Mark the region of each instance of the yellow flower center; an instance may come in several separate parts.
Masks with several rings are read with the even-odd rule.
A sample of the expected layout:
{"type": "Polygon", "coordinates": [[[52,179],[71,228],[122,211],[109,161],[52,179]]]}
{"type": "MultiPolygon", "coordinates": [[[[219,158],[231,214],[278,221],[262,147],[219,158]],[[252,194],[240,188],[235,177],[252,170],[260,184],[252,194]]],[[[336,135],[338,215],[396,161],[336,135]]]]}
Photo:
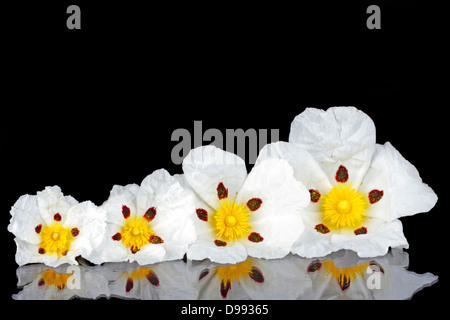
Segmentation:
{"type": "Polygon", "coordinates": [[[59,257],[66,255],[70,247],[73,237],[69,228],[61,226],[59,223],[52,223],[51,225],[47,225],[43,227],[40,233],[41,241],[40,248],[44,249],[47,254],[51,255],[55,255],[55,253],[59,257]]]}
{"type": "Polygon", "coordinates": [[[250,233],[252,225],[249,224],[251,213],[245,204],[239,205],[232,201],[228,200],[222,200],[220,208],[215,212],[212,218],[212,223],[217,237],[225,241],[231,241],[243,238],[250,233]]]}
{"type": "Polygon", "coordinates": [[[344,229],[342,228],[355,229],[361,225],[365,216],[364,212],[368,205],[366,198],[364,195],[351,188],[351,184],[340,184],[335,186],[326,194],[323,197],[322,203],[323,219],[326,226],[333,229],[344,229]]]}
{"type": "Polygon", "coordinates": [[[237,264],[221,266],[218,266],[216,270],[219,277],[221,281],[228,282],[232,283],[234,280],[238,282],[246,277],[252,271],[252,267],[254,263],[250,258],[245,261],[237,264]]]}
{"type": "Polygon", "coordinates": [[[47,286],[53,286],[61,290],[65,288],[67,281],[71,274],[67,273],[59,273],[51,269],[47,269],[42,272],[41,277],[40,283],[44,284],[47,286]]]}
{"type": "Polygon", "coordinates": [[[154,233],[147,220],[143,217],[135,217],[133,218],[129,217],[126,221],[122,228],[121,233],[123,244],[128,248],[132,248],[135,250],[139,250],[150,242],[150,238],[154,233]]]}
{"type": "Polygon", "coordinates": [[[358,275],[362,276],[369,266],[369,262],[362,262],[355,266],[350,267],[346,267],[340,268],[336,266],[332,260],[324,260],[323,263],[324,271],[327,276],[330,275],[334,279],[338,281],[339,286],[343,289],[349,288],[351,280],[355,280],[358,275]]]}

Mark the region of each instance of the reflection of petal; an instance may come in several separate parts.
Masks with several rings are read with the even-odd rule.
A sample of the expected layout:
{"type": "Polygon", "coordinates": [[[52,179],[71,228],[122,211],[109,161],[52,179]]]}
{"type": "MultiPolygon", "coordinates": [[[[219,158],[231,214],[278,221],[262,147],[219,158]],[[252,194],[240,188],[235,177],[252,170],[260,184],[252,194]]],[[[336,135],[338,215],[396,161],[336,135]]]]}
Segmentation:
{"type": "Polygon", "coordinates": [[[175,299],[179,300],[190,299],[194,299],[198,296],[192,285],[193,281],[189,275],[190,270],[182,260],[166,262],[151,265],[141,266],[135,262],[131,263],[124,262],[120,263],[108,263],[104,265],[105,273],[110,281],[109,287],[112,297],[124,299],[140,299],[144,300],[167,299],[175,299]]]}
{"type": "Polygon", "coordinates": [[[341,250],[322,259],[310,260],[306,270],[312,281],[312,288],[301,298],[308,299],[405,299],[411,298],[413,294],[423,288],[432,284],[437,281],[437,277],[429,273],[421,275],[415,273],[407,270],[408,262],[408,253],[398,249],[393,249],[387,254],[381,257],[366,259],[359,258],[354,252],[341,250]]]}
{"type": "Polygon", "coordinates": [[[76,266],[62,265],[56,268],[50,268],[42,264],[33,264],[17,268],[18,286],[24,288],[17,294],[13,295],[13,299],[20,300],[68,300],[76,297],[86,299],[95,299],[104,296],[109,296],[108,282],[102,275],[100,271],[101,267],[94,267],[76,266]]]}

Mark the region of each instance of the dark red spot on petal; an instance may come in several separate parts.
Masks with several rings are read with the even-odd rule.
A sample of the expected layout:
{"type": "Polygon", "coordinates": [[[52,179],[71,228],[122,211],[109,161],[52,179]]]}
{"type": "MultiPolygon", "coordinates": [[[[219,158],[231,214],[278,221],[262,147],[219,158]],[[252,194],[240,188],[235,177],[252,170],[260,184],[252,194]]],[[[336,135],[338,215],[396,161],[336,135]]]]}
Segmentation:
{"type": "Polygon", "coordinates": [[[151,235],[149,239],[150,243],[155,244],[160,244],[164,242],[163,239],[158,236],[154,235],[151,235]]]}
{"type": "Polygon", "coordinates": [[[223,247],[227,245],[227,243],[223,241],[219,240],[215,240],[214,242],[216,246],[223,247]]]}
{"type": "Polygon", "coordinates": [[[42,229],[42,224],[40,224],[35,227],[35,231],[38,235],[41,231],[42,229]]]}
{"type": "Polygon", "coordinates": [[[64,250],[61,254],[62,256],[66,256],[68,254],[68,250],[64,250]]]}
{"type": "Polygon", "coordinates": [[[320,260],[314,260],[308,265],[307,270],[308,273],[313,272],[319,271],[322,266],[322,264],[320,260]]]}
{"type": "Polygon", "coordinates": [[[127,219],[130,215],[130,210],[127,206],[123,205],[122,208],[122,213],[124,218],[127,219]]]}
{"type": "Polygon", "coordinates": [[[370,191],[368,195],[369,200],[371,204],[373,204],[379,201],[383,197],[384,193],[382,190],[379,190],[375,189],[371,191],[370,191]]]}
{"type": "Polygon", "coordinates": [[[122,238],[121,234],[119,232],[117,233],[116,234],[112,236],[112,239],[116,241],[120,241],[122,238]]]}
{"type": "Polygon", "coordinates": [[[219,199],[223,199],[228,197],[228,190],[221,181],[218,185],[217,190],[218,197],[219,199]]]}
{"type": "Polygon", "coordinates": [[[370,261],[369,265],[372,270],[376,272],[382,272],[384,275],[384,270],[382,266],[377,261],[371,260],[373,261],[370,261]]]}
{"type": "Polygon", "coordinates": [[[325,234],[330,232],[330,229],[323,224],[319,224],[315,226],[315,230],[320,233],[325,234]]]}
{"type": "Polygon", "coordinates": [[[38,282],[38,286],[41,286],[45,285],[45,281],[42,277],[38,282]]]}
{"type": "Polygon", "coordinates": [[[340,165],[336,173],[336,174],[335,178],[337,182],[343,183],[347,182],[349,177],[348,171],[345,166],[340,165]]]}
{"type": "Polygon", "coordinates": [[[258,198],[251,198],[247,203],[248,208],[252,211],[255,211],[259,209],[262,203],[262,200],[258,198]]]}
{"type": "Polygon", "coordinates": [[[351,281],[350,277],[346,276],[345,274],[341,273],[338,279],[338,282],[341,289],[342,290],[344,291],[350,287],[351,281]]]}
{"type": "Polygon", "coordinates": [[[263,241],[264,239],[259,233],[253,232],[248,236],[248,239],[249,241],[257,243],[263,241]]]}
{"type": "Polygon", "coordinates": [[[250,273],[249,271],[249,276],[255,281],[259,283],[263,283],[264,281],[264,277],[261,271],[261,270],[254,266],[252,266],[250,273]]]}
{"type": "Polygon", "coordinates": [[[208,270],[210,269],[206,269],[202,270],[200,274],[198,279],[199,281],[201,280],[208,275],[210,271],[208,270]]]}
{"type": "Polygon", "coordinates": [[[132,278],[127,278],[126,286],[125,289],[127,293],[131,291],[133,289],[134,283],[132,278]]]}
{"type": "Polygon", "coordinates": [[[160,282],[159,283],[159,278],[157,276],[155,272],[150,270],[151,271],[147,274],[147,278],[150,283],[155,286],[159,286],[160,282]]]}
{"type": "Polygon", "coordinates": [[[39,254],[45,254],[46,252],[47,251],[43,248],[39,248],[38,251],[39,254]]]}
{"type": "Polygon", "coordinates": [[[152,208],[149,208],[146,212],[143,217],[148,221],[149,221],[149,222],[153,220],[156,215],[156,208],[154,207],[150,207],[152,208]]]}
{"type": "Polygon", "coordinates": [[[363,227],[362,227],[360,228],[359,228],[355,230],[354,229],[354,234],[356,235],[367,234],[367,228],[363,227]]]}
{"type": "Polygon", "coordinates": [[[73,237],[75,237],[79,235],[79,229],[77,228],[73,228],[72,230],[71,228],[71,233],[73,237]]]}
{"type": "Polygon", "coordinates": [[[62,218],[60,214],[58,213],[56,213],[53,218],[54,218],[55,221],[61,221],[62,218]]]}
{"type": "Polygon", "coordinates": [[[208,221],[208,214],[206,210],[201,208],[197,209],[196,208],[196,213],[199,219],[206,222],[208,221]]]}
{"type": "Polygon", "coordinates": [[[321,196],[321,195],[318,190],[310,189],[309,192],[310,192],[310,196],[311,202],[317,203],[319,200],[321,196]]]}
{"type": "Polygon", "coordinates": [[[220,290],[220,292],[223,298],[226,298],[228,293],[231,288],[231,281],[225,279],[221,281],[220,290]]]}
{"type": "Polygon", "coordinates": [[[136,246],[131,246],[130,250],[132,254],[136,254],[140,249],[136,246]]]}

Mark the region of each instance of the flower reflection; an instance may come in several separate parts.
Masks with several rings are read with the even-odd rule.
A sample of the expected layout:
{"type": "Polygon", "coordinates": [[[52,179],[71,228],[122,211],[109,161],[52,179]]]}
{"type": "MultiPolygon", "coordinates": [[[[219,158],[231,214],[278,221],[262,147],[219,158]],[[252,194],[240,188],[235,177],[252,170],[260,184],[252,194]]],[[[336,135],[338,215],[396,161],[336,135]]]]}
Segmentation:
{"type": "Polygon", "coordinates": [[[418,274],[408,270],[408,253],[400,249],[394,249],[384,256],[367,259],[359,258],[354,252],[341,250],[323,258],[305,259],[295,255],[290,255],[282,259],[267,260],[250,258],[238,264],[226,265],[214,263],[208,260],[184,262],[180,260],[142,266],[135,262],[107,263],[102,266],[76,266],[62,265],[56,268],[50,268],[42,264],[23,265],[17,269],[18,285],[22,290],[13,296],[14,299],[69,299],[73,298],[96,299],[101,297],[127,299],[163,300],[226,299],[230,300],[245,299],[271,300],[306,299],[407,299],[423,288],[437,282],[437,277],[430,273],[418,274]]]}
{"type": "Polygon", "coordinates": [[[408,299],[412,297],[414,293],[429,285],[431,285],[437,282],[438,277],[428,273],[422,275],[406,270],[408,266],[408,254],[400,249],[393,249],[387,254],[381,257],[366,259],[360,258],[352,251],[339,251],[328,256],[323,259],[318,259],[310,260],[306,270],[312,281],[312,287],[301,299],[361,299],[372,300],[387,299],[391,300],[408,299]]]}

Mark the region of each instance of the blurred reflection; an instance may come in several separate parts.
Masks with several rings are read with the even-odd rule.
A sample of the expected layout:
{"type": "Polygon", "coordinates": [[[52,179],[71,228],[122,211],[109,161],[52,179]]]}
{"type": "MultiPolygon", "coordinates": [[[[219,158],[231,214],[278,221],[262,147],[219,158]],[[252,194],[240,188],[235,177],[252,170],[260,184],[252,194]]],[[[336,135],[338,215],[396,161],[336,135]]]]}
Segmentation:
{"type": "Polygon", "coordinates": [[[107,263],[101,266],[74,266],[64,265],[57,268],[50,268],[40,263],[17,268],[18,286],[22,291],[12,296],[15,299],[66,299],[77,298],[86,299],[109,298],[154,300],[159,299],[193,300],[198,299],[240,300],[245,299],[273,300],[308,299],[407,299],[412,297],[414,293],[437,282],[437,277],[429,273],[421,275],[408,271],[408,254],[400,249],[394,249],[382,257],[363,259],[351,251],[340,251],[323,258],[307,259],[292,255],[276,260],[267,260],[250,258],[243,262],[233,265],[221,265],[205,260],[201,262],[184,262],[180,260],[144,266],[133,263],[107,263]]]}

